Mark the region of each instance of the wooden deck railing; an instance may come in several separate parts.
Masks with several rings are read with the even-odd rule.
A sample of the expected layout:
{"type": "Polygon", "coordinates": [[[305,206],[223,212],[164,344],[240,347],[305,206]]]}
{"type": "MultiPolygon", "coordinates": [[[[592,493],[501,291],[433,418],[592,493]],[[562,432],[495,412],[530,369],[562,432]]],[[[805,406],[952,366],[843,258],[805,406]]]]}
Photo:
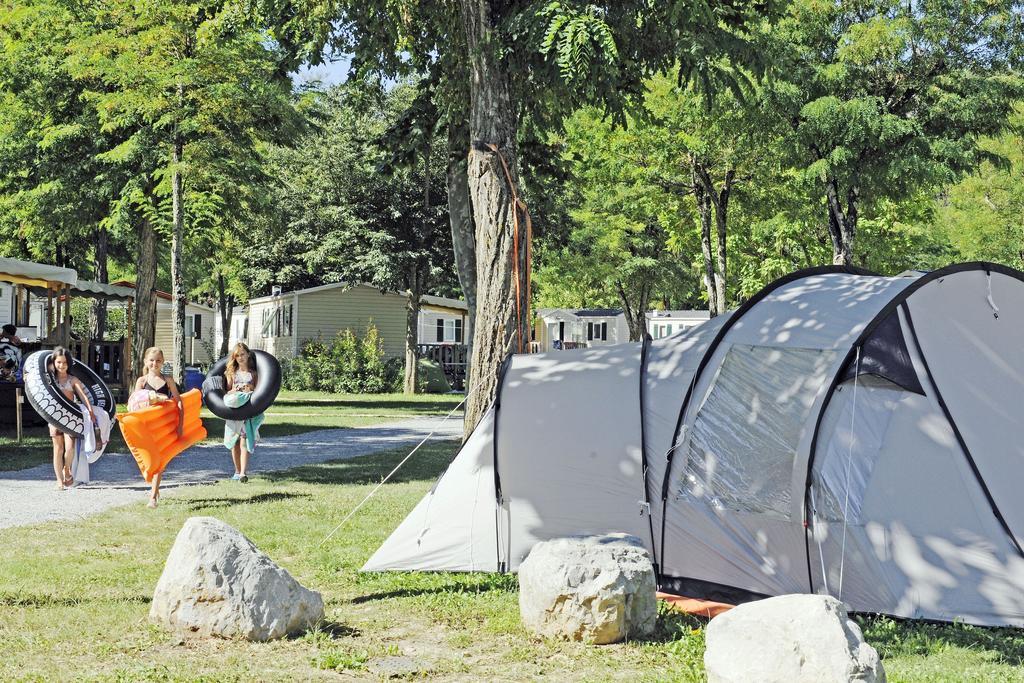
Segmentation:
{"type": "Polygon", "coordinates": [[[453,389],[463,390],[465,385],[468,349],[464,344],[452,343],[433,343],[429,344],[417,344],[417,352],[420,357],[432,360],[440,365],[453,389]]]}
{"type": "Polygon", "coordinates": [[[70,350],[77,359],[85,363],[106,383],[112,388],[121,387],[124,357],[124,341],[88,340],[72,340],[70,350]]]}

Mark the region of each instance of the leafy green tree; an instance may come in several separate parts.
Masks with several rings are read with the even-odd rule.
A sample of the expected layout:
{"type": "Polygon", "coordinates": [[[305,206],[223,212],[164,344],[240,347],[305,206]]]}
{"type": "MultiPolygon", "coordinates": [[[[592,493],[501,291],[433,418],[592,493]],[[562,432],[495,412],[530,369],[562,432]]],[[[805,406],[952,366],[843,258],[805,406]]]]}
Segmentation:
{"type": "MultiPolygon", "coordinates": [[[[158,199],[156,212],[145,217],[154,227],[167,229],[171,236],[171,271],[174,338],[172,361],[179,379],[183,372],[185,287],[182,262],[187,221],[200,219],[196,212],[188,213],[186,179],[196,192],[212,191],[201,183],[214,176],[222,181],[212,184],[224,193],[247,186],[258,173],[258,140],[287,136],[297,124],[288,80],[280,68],[287,56],[268,36],[258,18],[237,5],[179,0],[172,2],[130,2],[126,0],[107,0],[91,6],[78,37],[69,44],[69,69],[73,77],[90,85],[84,96],[98,112],[103,129],[123,135],[125,140],[102,155],[105,160],[123,164],[156,182],[150,187],[158,199]]],[[[146,193],[142,193],[146,209],[154,205],[146,193]]]]}
{"type": "Polygon", "coordinates": [[[689,278],[678,278],[679,270],[674,266],[684,259],[674,247],[680,244],[680,233],[691,224],[683,196],[662,184],[662,146],[666,129],[649,122],[632,121],[624,128],[602,120],[599,111],[587,109],[570,118],[565,125],[565,154],[572,162],[572,183],[578,187],[574,199],[578,208],[571,212],[575,225],[566,247],[546,255],[539,279],[547,292],[565,286],[581,295],[577,305],[619,305],[624,309],[632,341],[642,339],[646,329],[646,312],[670,282],[685,286],[689,278]]]}
{"type": "MultiPolygon", "coordinates": [[[[643,1],[616,2],[461,0],[457,3],[377,2],[340,2],[339,11],[344,17],[343,43],[354,55],[355,71],[376,71],[392,77],[396,70],[417,69],[431,74],[435,65],[463,62],[469,91],[453,87],[440,90],[463,101],[445,100],[444,112],[465,112],[465,120],[449,119],[456,126],[468,123],[468,139],[460,145],[467,160],[468,187],[475,230],[476,316],[465,430],[471,431],[493,399],[500,362],[528,336],[528,251],[515,246],[527,243],[527,222],[521,197],[520,138],[525,129],[557,126],[565,116],[586,103],[596,103],[617,114],[642,98],[644,81],[651,73],[676,71],[710,84],[717,72],[717,58],[725,54],[754,57],[739,32],[747,25],[774,11],[774,3],[689,0],[655,3],[643,1]]],[[[465,254],[467,249],[456,240],[456,252],[465,254]]]]}
{"type": "Polygon", "coordinates": [[[852,264],[856,255],[855,242],[861,217],[890,201],[902,201],[956,179],[988,156],[978,144],[979,137],[1001,131],[1014,101],[1022,95],[1021,82],[1009,69],[1021,42],[1020,3],[1015,0],[937,0],[912,4],[893,0],[854,0],[840,3],[797,0],[783,21],[763,31],[759,43],[773,74],[763,93],[765,109],[789,129],[787,141],[792,163],[824,203],[835,264],[852,264]]]}
{"type": "Polygon", "coordinates": [[[1002,135],[982,141],[981,145],[997,159],[1005,159],[1006,163],[983,162],[976,171],[943,191],[935,202],[936,224],[938,230],[952,245],[963,259],[994,261],[1024,269],[1024,182],[1024,138],[1021,127],[1024,119],[1019,104],[1010,120],[1010,129],[1002,135]]]}
{"type": "Polygon", "coordinates": [[[438,195],[445,186],[447,158],[433,149],[445,149],[445,143],[432,126],[416,127],[403,133],[419,139],[407,142],[407,149],[419,148],[418,154],[395,161],[392,132],[401,124],[414,96],[413,88],[402,85],[389,90],[347,83],[319,96],[313,106],[318,125],[292,149],[277,149],[272,158],[283,181],[274,194],[274,209],[258,224],[256,239],[268,246],[253,265],[250,280],[256,288],[274,283],[306,286],[339,281],[365,281],[385,290],[408,291],[406,338],[406,391],[416,390],[418,324],[421,296],[432,291],[452,292],[454,282],[450,233],[446,228],[447,208],[438,195]]]}

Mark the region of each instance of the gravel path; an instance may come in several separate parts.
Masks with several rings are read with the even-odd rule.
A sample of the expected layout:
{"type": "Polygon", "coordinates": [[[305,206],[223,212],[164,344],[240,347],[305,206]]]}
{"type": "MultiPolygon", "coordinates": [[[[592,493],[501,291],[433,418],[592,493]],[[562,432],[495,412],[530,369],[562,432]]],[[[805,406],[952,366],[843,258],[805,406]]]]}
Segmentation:
{"type": "MultiPolygon", "coordinates": [[[[91,482],[65,491],[56,490],[52,464],[11,472],[0,472],[0,528],[32,524],[52,520],[69,520],[80,519],[116,506],[147,501],[149,486],[143,480],[134,459],[128,454],[107,453],[91,466],[91,482]]],[[[250,463],[250,473],[256,473],[288,469],[301,465],[348,458],[404,446],[411,447],[436,429],[433,439],[459,438],[462,432],[462,420],[455,416],[446,421],[441,417],[423,417],[363,428],[318,430],[300,434],[262,439],[250,463]]],[[[219,444],[194,446],[172,460],[164,474],[160,490],[215,482],[228,477],[234,472],[229,451],[219,444]]]]}

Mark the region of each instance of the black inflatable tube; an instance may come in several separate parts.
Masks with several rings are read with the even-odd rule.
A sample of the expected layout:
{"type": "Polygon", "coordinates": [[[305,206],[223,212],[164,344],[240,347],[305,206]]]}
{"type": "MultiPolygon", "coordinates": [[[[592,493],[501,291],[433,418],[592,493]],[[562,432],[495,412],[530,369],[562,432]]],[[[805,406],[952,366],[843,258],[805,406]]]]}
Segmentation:
{"type": "MultiPolygon", "coordinates": [[[[23,375],[28,402],[47,422],[62,432],[78,437],[84,436],[84,424],[79,403],[67,399],[63,392],[55,386],[54,377],[48,367],[51,354],[51,350],[40,350],[29,355],[25,360],[23,375]]],[[[95,409],[104,410],[112,419],[116,412],[116,405],[112,393],[105,383],[87,365],[73,358],[67,372],[82,382],[86,393],[95,409]]]]}
{"type": "MultiPolygon", "coordinates": [[[[257,385],[247,404],[237,408],[228,407],[224,402],[225,389],[209,389],[204,386],[203,397],[205,404],[214,415],[226,420],[244,420],[264,412],[272,405],[281,388],[281,370],[279,361],[272,355],[259,349],[251,352],[255,358],[255,372],[257,376],[257,385]]],[[[209,372],[207,377],[224,376],[229,356],[216,361],[209,372]]]]}

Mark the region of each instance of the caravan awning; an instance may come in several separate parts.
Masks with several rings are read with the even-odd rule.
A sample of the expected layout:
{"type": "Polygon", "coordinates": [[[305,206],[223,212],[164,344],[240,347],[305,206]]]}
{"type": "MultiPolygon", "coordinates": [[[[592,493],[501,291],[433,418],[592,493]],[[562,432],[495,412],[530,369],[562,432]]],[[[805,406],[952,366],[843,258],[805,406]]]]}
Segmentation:
{"type": "Polygon", "coordinates": [[[108,300],[128,301],[135,298],[135,292],[134,288],[125,287],[90,281],[79,280],[77,285],[73,286],[71,292],[73,296],[78,296],[108,300]]]}
{"type": "Polygon", "coordinates": [[[76,270],[10,258],[0,257],[0,281],[47,289],[57,289],[67,285],[75,286],[78,282],[76,270]]]}
{"type": "Polygon", "coordinates": [[[128,301],[136,296],[133,288],[112,285],[78,279],[76,270],[10,258],[0,258],[0,281],[23,285],[33,294],[45,297],[48,291],[62,288],[70,284],[72,296],[77,296],[109,300],[128,301]]]}

